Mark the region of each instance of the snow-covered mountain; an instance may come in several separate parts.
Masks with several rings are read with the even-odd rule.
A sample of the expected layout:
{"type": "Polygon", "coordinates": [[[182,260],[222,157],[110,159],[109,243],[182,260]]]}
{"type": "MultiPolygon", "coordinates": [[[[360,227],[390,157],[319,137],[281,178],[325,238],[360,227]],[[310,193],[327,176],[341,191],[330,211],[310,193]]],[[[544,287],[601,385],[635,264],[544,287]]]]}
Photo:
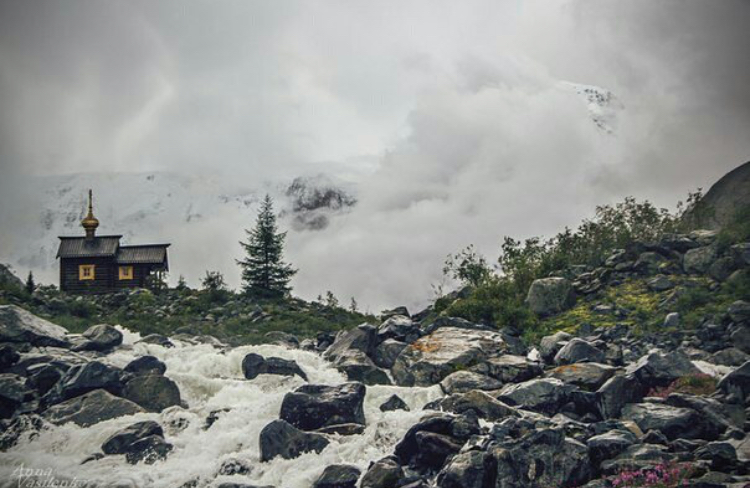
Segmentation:
{"type": "Polygon", "coordinates": [[[613,134],[616,132],[618,115],[624,109],[624,105],[611,91],[597,86],[573,83],[569,82],[560,82],[562,88],[574,91],[584,102],[594,124],[602,131],[608,134],[613,134]]]}

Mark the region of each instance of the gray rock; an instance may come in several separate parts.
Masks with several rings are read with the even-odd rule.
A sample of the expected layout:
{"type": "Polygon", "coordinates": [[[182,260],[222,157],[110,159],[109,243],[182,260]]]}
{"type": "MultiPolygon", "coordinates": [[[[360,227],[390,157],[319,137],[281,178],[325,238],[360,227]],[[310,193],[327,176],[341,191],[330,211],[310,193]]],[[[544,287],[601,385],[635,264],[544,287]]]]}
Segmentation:
{"type": "Polygon", "coordinates": [[[305,385],[292,392],[286,394],[282,402],[280,418],[294,426],[303,430],[313,430],[332,425],[348,423],[365,424],[363,405],[366,389],[362,383],[346,383],[338,386],[314,385],[305,385]]]}
{"type": "Polygon", "coordinates": [[[750,327],[746,326],[741,326],[734,330],[731,335],[730,338],[735,348],[745,353],[750,352],[750,327]]]}
{"type": "Polygon", "coordinates": [[[163,375],[166,371],[166,365],[156,357],[147,355],[138,358],[130,362],[124,369],[124,371],[135,374],[156,374],[163,375]]]}
{"type": "Polygon", "coordinates": [[[20,376],[10,373],[0,374],[0,418],[9,418],[24,407],[24,404],[34,399],[34,392],[26,386],[24,378],[20,376]]]}
{"type": "Polygon", "coordinates": [[[365,430],[365,425],[356,423],[345,423],[341,424],[335,424],[316,429],[312,432],[323,434],[334,434],[343,436],[358,435],[362,434],[365,430]]]}
{"type": "Polygon", "coordinates": [[[475,369],[492,377],[504,383],[516,383],[529,380],[541,375],[543,370],[539,363],[522,356],[508,354],[504,354],[498,357],[489,358],[486,362],[480,364],[475,369]]]}
{"type": "Polygon", "coordinates": [[[0,264],[0,286],[7,288],[23,289],[24,285],[23,281],[14,274],[11,269],[8,265],[0,264]]]}
{"type": "Polygon", "coordinates": [[[711,266],[716,260],[718,257],[718,252],[714,246],[705,246],[687,251],[684,256],[683,263],[683,267],[686,273],[693,274],[706,274],[711,266]]]}
{"type": "Polygon", "coordinates": [[[596,402],[597,408],[602,418],[606,419],[619,417],[622,409],[626,404],[638,402],[642,400],[646,392],[646,388],[632,375],[619,374],[606,381],[596,392],[596,402]]]}
{"type": "Polygon", "coordinates": [[[495,332],[465,329],[453,327],[441,327],[434,332],[421,338],[404,349],[398,357],[392,369],[392,373],[397,384],[405,386],[429,386],[440,382],[447,376],[455,371],[468,368],[504,351],[505,345],[501,335],[495,332]]]}
{"type": "Polygon", "coordinates": [[[411,409],[409,407],[398,395],[394,394],[387,399],[384,403],[380,405],[379,409],[384,412],[389,411],[401,410],[408,411],[411,409]]]}
{"type": "Polygon", "coordinates": [[[380,319],[384,321],[388,319],[393,316],[404,316],[410,318],[411,316],[409,312],[407,307],[403,306],[399,306],[391,310],[388,310],[381,312],[380,319]]]}
{"type": "MultiPolygon", "coordinates": [[[[668,259],[656,252],[648,251],[640,254],[632,267],[635,271],[643,275],[652,275],[663,271],[664,267],[668,265],[669,263],[668,259]]],[[[616,267],[616,271],[620,271],[620,267],[616,267]]]]}
{"type": "Polygon", "coordinates": [[[349,381],[355,381],[363,383],[367,385],[390,385],[391,381],[386,372],[376,366],[372,360],[363,352],[355,349],[351,349],[342,352],[337,355],[333,363],[337,368],[346,375],[349,381]]]}
{"type": "Polygon", "coordinates": [[[338,334],[333,344],[325,351],[324,356],[328,360],[333,361],[353,350],[360,351],[369,357],[373,352],[376,344],[377,336],[377,329],[370,324],[366,323],[347,331],[343,331],[338,334]]]}
{"type": "Polygon", "coordinates": [[[400,341],[410,343],[417,339],[420,334],[419,326],[412,321],[409,317],[401,315],[396,315],[390,317],[381,324],[377,331],[377,335],[380,341],[387,339],[396,339],[400,341]]]}
{"type": "Polygon", "coordinates": [[[0,372],[5,372],[19,361],[20,355],[12,347],[8,346],[0,347],[0,372]]]}
{"type": "Polygon", "coordinates": [[[463,370],[464,371],[458,371],[449,375],[440,382],[441,387],[446,394],[463,393],[474,390],[479,390],[488,391],[500,389],[503,385],[503,383],[493,378],[476,372],[463,370]]]}
{"type": "Polygon", "coordinates": [[[738,262],[742,263],[745,267],[750,265],[750,242],[743,243],[732,245],[732,251],[738,262]]]}
{"type": "Polygon", "coordinates": [[[745,414],[743,406],[723,403],[713,398],[692,395],[680,393],[672,393],[666,398],[666,403],[671,406],[682,408],[689,408],[696,411],[700,415],[702,428],[703,438],[710,440],[716,439],[728,430],[742,430],[745,422],[745,414]]]}
{"type": "Polygon", "coordinates": [[[722,282],[727,280],[737,268],[735,258],[726,256],[718,259],[711,265],[708,271],[708,275],[716,281],[722,282]]]}
{"type": "Polygon", "coordinates": [[[339,464],[326,467],[322,474],[315,481],[312,488],[355,488],[361,472],[356,466],[339,464]]]}
{"type": "Polygon", "coordinates": [[[667,386],[677,379],[681,377],[700,373],[700,371],[690,360],[685,354],[679,351],[673,351],[668,353],[664,353],[660,352],[653,352],[644,356],[637,362],[629,366],[626,370],[627,374],[632,374],[641,383],[650,388],[658,386],[662,387],[667,386]]]}
{"type": "Polygon", "coordinates": [[[664,320],[663,325],[664,328],[676,328],[680,327],[681,323],[681,318],[680,314],[676,312],[671,313],[667,314],[664,320]]]}
{"type": "Polygon", "coordinates": [[[490,452],[496,464],[496,488],[540,488],[547,487],[580,486],[587,482],[592,474],[587,447],[581,443],[565,436],[562,430],[554,429],[535,430],[517,441],[502,444],[491,448],[490,452]]]}
{"type": "Polygon", "coordinates": [[[674,282],[665,275],[658,275],[651,279],[647,281],[647,285],[652,291],[657,292],[661,292],[673,289],[675,286],[674,282]]]}
{"type": "Polygon", "coordinates": [[[647,468],[672,460],[674,456],[668,453],[666,446],[650,444],[634,444],[629,447],[614,459],[608,460],[601,463],[600,468],[603,473],[609,475],[613,475],[624,470],[635,470],[647,468]]]}
{"type": "Polygon", "coordinates": [[[373,361],[379,367],[388,369],[392,368],[398,356],[408,344],[392,339],[386,339],[377,346],[373,355],[373,361]]]}
{"type": "Polygon", "coordinates": [[[570,340],[574,337],[570,334],[564,331],[560,331],[552,335],[543,337],[540,342],[539,351],[542,357],[545,361],[550,362],[561,348],[570,340]]]}
{"type": "Polygon", "coordinates": [[[617,369],[609,365],[591,362],[584,362],[560,366],[551,370],[548,374],[549,377],[556,378],[568,384],[571,384],[590,391],[594,391],[601,387],[606,381],[614,375],[617,369]]]}
{"type": "Polygon", "coordinates": [[[313,452],[320,453],[330,442],[321,434],[303,432],[287,422],[283,420],[275,420],[262,429],[260,435],[260,458],[261,462],[269,461],[278,456],[280,456],[285,459],[293,459],[306,452],[313,452]]]}
{"type": "Polygon", "coordinates": [[[267,342],[280,345],[291,348],[298,348],[300,344],[299,339],[292,334],[286,332],[280,331],[271,331],[264,334],[264,336],[267,342]]]}
{"type": "Polygon", "coordinates": [[[224,460],[219,468],[218,473],[220,475],[228,476],[237,475],[246,475],[252,473],[252,466],[247,462],[241,459],[235,458],[230,458],[225,460],[224,460]]]}
{"type": "Polygon", "coordinates": [[[372,463],[362,478],[361,484],[361,488],[392,488],[400,485],[400,481],[406,477],[402,467],[394,456],[389,456],[372,463]]]}
{"type": "Polygon", "coordinates": [[[734,367],[737,367],[750,360],[750,355],[737,348],[729,347],[713,354],[708,358],[708,362],[715,364],[734,367]]]}
{"type": "Polygon", "coordinates": [[[157,375],[144,375],[140,376],[136,376],[127,382],[122,392],[123,397],[134,402],[149,411],[154,412],[160,412],[169,407],[181,404],[181,398],[179,389],[175,382],[165,376],[157,375]]]}
{"type": "Polygon", "coordinates": [[[733,445],[726,441],[722,442],[711,442],[697,449],[694,453],[695,459],[708,461],[711,469],[718,470],[724,470],[732,467],[737,464],[738,459],[737,452],[733,445]]]}
{"type": "Polygon", "coordinates": [[[628,404],[623,407],[621,418],[634,421],[642,431],[657,430],[661,432],[671,440],[679,438],[699,438],[702,433],[700,418],[696,411],[691,409],[674,407],[662,404],[642,403],[638,404],[628,404]]]}
{"type": "Polygon", "coordinates": [[[603,461],[616,457],[623,452],[629,447],[637,442],[637,437],[631,432],[627,430],[616,429],[592,437],[588,439],[587,444],[593,462],[598,465],[603,461]]]}
{"type": "Polygon", "coordinates": [[[295,361],[276,357],[271,357],[265,358],[259,354],[249,353],[243,358],[242,365],[243,373],[246,379],[253,379],[262,374],[268,374],[290,376],[296,375],[306,381],[308,380],[307,376],[295,361]]]}
{"type": "Polygon", "coordinates": [[[36,316],[25,310],[15,305],[1,305],[0,310],[0,342],[25,343],[40,347],[42,346],[65,347],[69,345],[65,329],[48,321],[36,316]]]}
{"type": "Polygon", "coordinates": [[[740,401],[742,401],[750,394],[750,360],[733,371],[724,376],[718,383],[718,388],[726,394],[737,396],[740,401]]]}
{"type": "Polygon", "coordinates": [[[441,468],[448,457],[456,454],[467,440],[473,435],[479,434],[480,428],[476,418],[469,416],[458,416],[442,413],[436,413],[422,418],[419,422],[411,427],[396,446],[394,452],[399,461],[403,465],[407,465],[420,472],[431,471],[441,468]]]}
{"type": "Polygon", "coordinates": [[[526,301],[532,311],[538,315],[542,316],[546,316],[558,313],[566,310],[572,306],[575,302],[575,297],[572,285],[570,281],[564,278],[555,277],[545,278],[535,280],[529,289],[526,301]]]}
{"type": "Polygon", "coordinates": [[[484,392],[478,390],[474,390],[466,393],[458,393],[447,396],[430,403],[423,408],[427,409],[431,409],[449,412],[460,415],[471,414],[484,419],[495,422],[510,417],[517,417],[520,415],[516,409],[496,399],[484,392]]]}
{"type": "Polygon", "coordinates": [[[450,461],[437,476],[437,486],[440,488],[483,488],[489,486],[495,476],[493,458],[486,452],[472,450],[460,453],[453,457],[450,461]]]}
{"type": "Polygon", "coordinates": [[[508,385],[501,390],[498,396],[498,399],[511,405],[521,408],[550,415],[555,414],[569,399],[570,395],[574,388],[555,378],[538,378],[521,383],[508,385]]]}
{"type": "Polygon", "coordinates": [[[727,312],[732,321],[739,324],[747,322],[750,322],[750,302],[739,300],[734,302],[728,307],[727,312]]]}
{"type": "Polygon", "coordinates": [[[132,425],[112,435],[102,446],[102,450],[108,455],[125,454],[127,463],[136,464],[143,461],[147,464],[152,464],[158,460],[163,460],[174,447],[164,440],[162,428],[155,422],[151,421],[144,421],[132,425]]]}
{"type": "Polygon", "coordinates": [[[166,337],[162,335],[158,334],[150,334],[137,341],[137,343],[155,344],[167,348],[171,348],[175,345],[166,337]]]}
{"type": "Polygon", "coordinates": [[[121,370],[97,361],[92,361],[87,363],[76,365],[70,368],[48,393],[44,396],[43,400],[46,405],[55,404],[97,389],[104,389],[116,395],[120,394],[122,389],[121,376],[121,370]]]}
{"type": "Polygon", "coordinates": [[[83,427],[87,427],[102,421],[129,415],[145,412],[145,409],[130,401],[113,395],[103,389],[98,389],[55,405],[45,410],[43,414],[44,418],[54,424],[60,425],[71,422],[83,427]]]}
{"type": "Polygon", "coordinates": [[[122,333],[112,326],[107,324],[101,324],[92,326],[85,331],[82,335],[85,340],[72,349],[78,351],[106,351],[122,344],[123,338],[122,333]]]}
{"type": "Polygon", "coordinates": [[[579,338],[572,339],[558,351],[554,358],[555,364],[561,365],[582,362],[598,362],[600,363],[605,361],[605,353],[592,345],[588,342],[579,338]]]}

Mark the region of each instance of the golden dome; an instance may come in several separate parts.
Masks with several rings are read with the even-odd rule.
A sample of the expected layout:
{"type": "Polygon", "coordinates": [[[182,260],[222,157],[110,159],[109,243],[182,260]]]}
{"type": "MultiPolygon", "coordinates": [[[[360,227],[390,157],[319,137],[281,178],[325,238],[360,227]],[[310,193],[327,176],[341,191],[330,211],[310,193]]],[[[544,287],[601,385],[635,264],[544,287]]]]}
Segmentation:
{"type": "Polygon", "coordinates": [[[94,237],[95,230],[99,227],[99,222],[93,214],[92,195],[92,190],[89,190],[89,200],[88,213],[81,222],[81,226],[86,230],[87,237],[94,237]]]}

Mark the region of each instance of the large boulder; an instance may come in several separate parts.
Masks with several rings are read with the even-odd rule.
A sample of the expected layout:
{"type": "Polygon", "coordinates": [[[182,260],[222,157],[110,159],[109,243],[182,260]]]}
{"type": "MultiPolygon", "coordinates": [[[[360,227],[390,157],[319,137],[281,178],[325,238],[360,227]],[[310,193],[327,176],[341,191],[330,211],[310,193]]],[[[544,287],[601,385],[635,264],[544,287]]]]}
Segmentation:
{"type": "Polygon", "coordinates": [[[570,364],[556,367],[547,374],[551,377],[559,379],[565,383],[574,385],[589,391],[593,391],[599,388],[610,378],[615,374],[617,368],[604,364],[592,362],[584,362],[580,363],[570,364]]]}
{"type": "Polygon", "coordinates": [[[128,415],[146,412],[142,407],[126,399],[117,397],[102,389],[98,389],[52,406],[43,413],[44,418],[54,424],[60,425],[71,422],[83,427],[87,427],[99,422],[128,415]]]}
{"type": "Polygon", "coordinates": [[[566,310],[572,306],[575,302],[575,296],[571,282],[565,278],[557,277],[536,279],[531,285],[526,298],[526,302],[531,310],[538,315],[545,316],[556,314],[566,310]]]}
{"type": "Polygon", "coordinates": [[[420,337],[420,329],[418,325],[412,321],[408,316],[399,315],[390,317],[379,326],[377,333],[379,340],[391,339],[395,339],[402,342],[410,343],[420,337]]]}
{"type": "Polygon", "coordinates": [[[717,230],[732,222],[738,210],[742,209],[750,205],[750,161],[732,170],[715,183],[697,204],[689,209],[684,218],[687,224],[694,228],[703,228],[717,230]]]}
{"type": "Polygon", "coordinates": [[[561,429],[545,429],[534,431],[520,439],[495,446],[490,449],[496,465],[496,488],[538,488],[580,486],[587,482],[592,474],[588,450],[584,444],[567,437],[561,429]]]}
{"type": "Polygon", "coordinates": [[[174,446],[165,441],[162,428],[155,421],[144,421],[133,424],[109,437],[102,446],[103,453],[110,455],[125,454],[127,463],[134,464],[143,461],[147,464],[152,464],[157,461],[165,459],[174,446]]]}
{"type": "Polygon", "coordinates": [[[719,389],[726,394],[734,396],[741,401],[744,401],[750,393],[750,360],[733,371],[727,374],[719,381],[718,386],[719,389]]]}
{"type": "Polygon", "coordinates": [[[333,344],[324,352],[324,357],[330,361],[334,361],[342,355],[352,350],[360,351],[369,356],[374,350],[377,339],[377,328],[370,324],[365,323],[347,331],[343,331],[338,334],[333,344]]]}
{"type": "Polygon", "coordinates": [[[599,413],[602,418],[606,419],[619,417],[622,409],[626,404],[638,402],[642,400],[647,391],[645,387],[632,375],[619,374],[614,376],[605,382],[596,392],[596,406],[599,413]]]}
{"type": "Polygon", "coordinates": [[[286,394],[282,402],[280,418],[293,426],[303,430],[313,430],[332,425],[352,423],[365,425],[365,419],[363,405],[366,389],[363,384],[352,382],[336,386],[316,385],[305,385],[292,392],[286,394]]]}
{"type": "Polygon", "coordinates": [[[516,409],[496,399],[484,392],[478,390],[475,390],[464,393],[456,393],[439,399],[426,405],[424,409],[431,409],[449,412],[461,415],[470,414],[483,419],[494,422],[510,417],[517,417],[519,414],[516,409]]]}
{"type": "Polygon", "coordinates": [[[489,358],[486,362],[480,364],[473,369],[483,373],[504,383],[516,383],[529,380],[541,375],[543,371],[540,363],[530,360],[523,356],[508,354],[504,354],[498,357],[489,358]]]}
{"type": "Polygon", "coordinates": [[[677,379],[686,376],[700,373],[700,371],[682,351],[674,351],[667,353],[656,351],[648,354],[644,356],[635,363],[629,366],[626,371],[647,387],[662,387],[667,386],[677,379]]]}
{"type": "Polygon", "coordinates": [[[408,411],[410,410],[409,406],[398,395],[394,394],[378,407],[382,412],[400,410],[408,411]]]}
{"type": "Polygon", "coordinates": [[[615,457],[624,452],[627,448],[636,443],[638,439],[635,434],[628,430],[616,429],[604,433],[590,437],[587,441],[587,443],[592,461],[598,466],[601,462],[615,457]]]}
{"type": "Polygon", "coordinates": [[[462,370],[449,375],[440,382],[441,387],[446,394],[465,393],[474,390],[490,391],[499,389],[504,385],[501,381],[473,371],[462,370]]]}
{"type": "Polygon", "coordinates": [[[306,381],[308,379],[306,374],[298,365],[295,361],[276,357],[271,357],[265,358],[258,354],[250,353],[245,356],[242,362],[242,367],[243,373],[246,379],[253,379],[262,374],[272,374],[277,375],[292,376],[296,375],[306,381]]]}
{"type": "Polygon", "coordinates": [[[396,486],[400,486],[400,481],[404,479],[405,475],[404,471],[398,460],[395,456],[389,456],[372,463],[362,478],[361,484],[361,488],[391,488],[396,486]]]}
{"type": "Polygon", "coordinates": [[[10,373],[0,374],[0,418],[4,419],[12,417],[15,413],[23,408],[25,404],[34,400],[34,392],[26,386],[24,379],[17,375],[10,373]]]}
{"type": "Polygon", "coordinates": [[[494,460],[488,452],[472,450],[459,453],[454,457],[449,462],[437,476],[437,487],[442,488],[482,488],[494,486],[495,474],[494,460]]]}
{"type": "Polygon", "coordinates": [[[181,404],[181,398],[179,389],[174,381],[164,376],[151,374],[153,375],[146,375],[136,376],[127,382],[122,392],[123,397],[134,402],[149,411],[154,412],[160,412],[169,407],[181,404]]]}
{"type": "Polygon", "coordinates": [[[313,484],[312,488],[355,488],[361,472],[357,467],[349,465],[338,464],[327,466],[323,472],[316,480],[313,484]]]}
{"type": "Polygon", "coordinates": [[[664,434],[668,439],[687,438],[687,439],[700,438],[703,432],[703,424],[700,417],[696,411],[691,409],[674,407],[668,405],[651,403],[626,404],[622,409],[621,418],[634,421],[642,431],[657,430],[664,434]]]}
{"type": "Polygon", "coordinates": [[[596,362],[600,363],[605,361],[605,353],[594,346],[590,343],[580,338],[573,338],[558,351],[554,358],[555,364],[562,365],[583,362],[596,362]]]}
{"type": "Polygon", "coordinates": [[[576,389],[555,378],[537,378],[521,383],[508,385],[501,390],[498,396],[498,399],[511,405],[521,408],[550,415],[556,414],[560,407],[569,401],[571,393],[576,389]]]}
{"type": "Polygon", "coordinates": [[[167,368],[165,363],[164,363],[154,356],[146,355],[147,356],[142,356],[130,362],[124,369],[125,372],[131,373],[136,375],[147,374],[154,374],[163,375],[166,371],[167,368]]]}
{"type": "Polygon", "coordinates": [[[56,404],[97,389],[104,389],[116,395],[120,395],[122,391],[122,372],[118,368],[96,361],[92,361],[82,364],[72,366],[45,396],[43,400],[46,405],[56,404]]]}
{"type": "Polygon", "coordinates": [[[66,335],[67,331],[63,328],[39,317],[15,305],[2,305],[0,309],[0,342],[23,343],[28,343],[34,346],[43,346],[66,347],[70,345],[66,335]]]}
{"type": "Polygon", "coordinates": [[[692,274],[706,274],[718,257],[718,250],[713,246],[705,246],[687,251],[684,256],[683,263],[684,272],[692,274]]]}
{"type": "Polygon", "coordinates": [[[320,434],[303,432],[287,422],[283,420],[275,420],[262,429],[260,435],[260,458],[261,462],[269,461],[275,457],[280,456],[285,459],[293,459],[306,452],[321,452],[329,443],[325,436],[320,434]]]}
{"type": "Polygon", "coordinates": [[[84,341],[73,348],[77,351],[106,351],[122,344],[123,338],[123,334],[113,326],[106,324],[100,324],[89,327],[82,335],[84,341]]]}
{"type": "Polygon", "coordinates": [[[438,383],[448,375],[458,370],[470,367],[502,352],[506,346],[500,334],[491,331],[475,330],[452,327],[441,327],[432,333],[419,339],[404,349],[395,361],[392,372],[397,384],[405,386],[428,386],[438,383]]]}
{"type": "Polygon", "coordinates": [[[394,453],[402,465],[407,465],[419,471],[433,470],[440,469],[447,458],[456,454],[470,437],[479,433],[480,428],[476,417],[468,416],[458,416],[442,413],[438,413],[424,417],[410,428],[395,448],[394,453]]]}
{"type": "Polygon", "coordinates": [[[376,385],[381,384],[390,386],[391,382],[386,372],[376,366],[372,360],[362,351],[352,349],[339,354],[333,362],[337,369],[345,374],[349,381],[355,381],[363,383],[367,385],[376,385]]]}
{"type": "Polygon", "coordinates": [[[542,338],[539,345],[539,352],[545,362],[551,362],[554,357],[557,353],[567,342],[574,337],[572,335],[564,331],[559,331],[554,334],[542,338]]]}
{"type": "Polygon", "coordinates": [[[372,359],[377,366],[388,369],[392,368],[396,360],[399,355],[407,345],[406,343],[389,338],[379,344],[374,351],[372,359]]]}

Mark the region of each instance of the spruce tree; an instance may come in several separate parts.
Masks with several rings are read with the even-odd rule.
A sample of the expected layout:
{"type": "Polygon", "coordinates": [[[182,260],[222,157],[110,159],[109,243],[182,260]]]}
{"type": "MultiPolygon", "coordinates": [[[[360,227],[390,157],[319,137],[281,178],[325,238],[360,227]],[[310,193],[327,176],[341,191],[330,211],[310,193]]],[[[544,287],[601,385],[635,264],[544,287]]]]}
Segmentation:
{"type": "Polygon", "coordinates": [[[242,269],[243,288],[246,293],[255,296],[276,298],[283,296],[290,292],[289,280],[298,271],[283,261],[283,248],[286,232],[278,232],[276,221],[276,216],[273,211],[273,203],[270,196],[266,195],[257,217],[255,228],[246,231],[249,241],[240,243],[247,255],[245,259],[237,261],[242,269]]]}
{"type": "Polygon", "coordinates": [[[35,291],[36,287],[36,285],[33,276],[33,272],[29,271],[25,285],[26,292],[30,295],[35,291]]]}

